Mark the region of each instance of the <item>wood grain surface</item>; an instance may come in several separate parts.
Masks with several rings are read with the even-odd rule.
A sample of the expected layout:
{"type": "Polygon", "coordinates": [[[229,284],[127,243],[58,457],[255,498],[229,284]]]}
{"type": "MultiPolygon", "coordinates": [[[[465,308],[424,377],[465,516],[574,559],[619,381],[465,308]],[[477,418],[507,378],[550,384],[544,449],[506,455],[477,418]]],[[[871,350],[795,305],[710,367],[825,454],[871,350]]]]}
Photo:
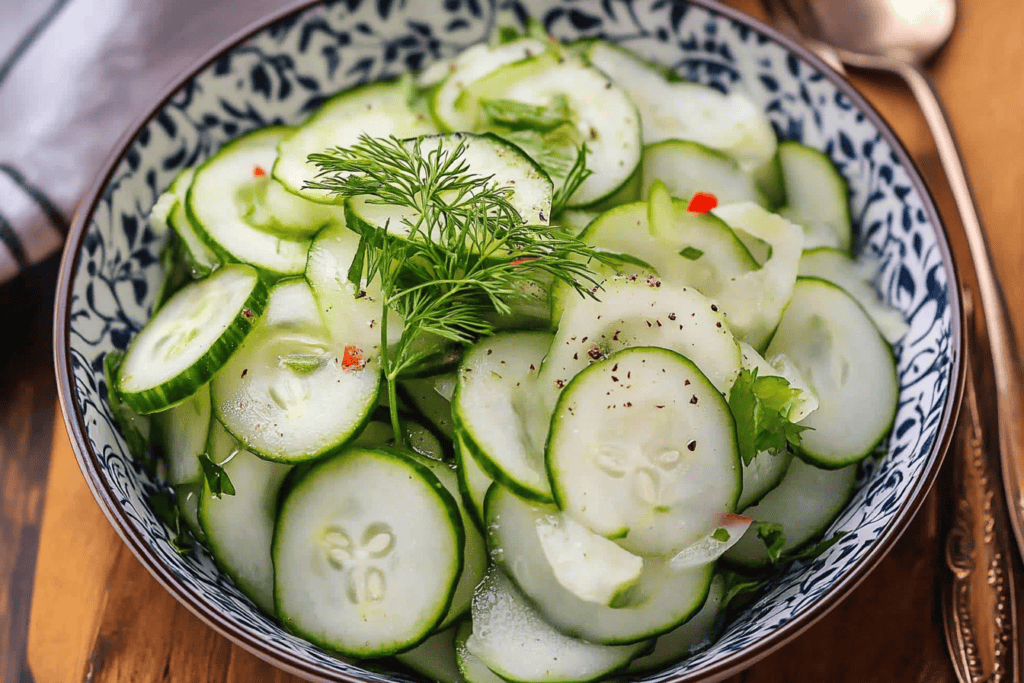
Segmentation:
{"type": "MultiPolygon", "coordinates": [[[[23,568],[31,565],[39,539],[31,617],[27,638],[30,671],[38,683],[85,681],[89,683],[295,681],[227,641],[190,614],[156,583],[116,536],[96,505],[77,467],[59,414],[52,427],[39,425],[35,405],[48,400],[44,413],[48,421],[52,413],[52,389],[8,381],[6,369],[2,386],[9,387],[0,415],[0,636],[0,683],[25,679],[20,663],[29,585],[23,568]],[[38,484],[51,433],[55,434],[40,536],[38,524],[43,495],[38,484]]],[[[956,681],[945,651],[938,595],[944,570],[942,542],[948,491],[941,480],[892,552],[846,600],[808,631],[729,682],[951,682],[956,681]]],[[[1019,0],[969,0],[960,3],[957,32],[932,69],[956,127],[1020,338],[1024,338],[1024,213],[1019,206],[1024,183],[1024,91],[1021,73],[1024,57],[1024,4],[1019,0]]],[[[948,226],[967,282],[973,277],[956,213],[929,135],[914,101],[897,80],[855,73],[853,81],[891,123],[924,173],[948,226]]],[[[730,4],[763,18],[757,0],[734,0],[730,4]]]]}

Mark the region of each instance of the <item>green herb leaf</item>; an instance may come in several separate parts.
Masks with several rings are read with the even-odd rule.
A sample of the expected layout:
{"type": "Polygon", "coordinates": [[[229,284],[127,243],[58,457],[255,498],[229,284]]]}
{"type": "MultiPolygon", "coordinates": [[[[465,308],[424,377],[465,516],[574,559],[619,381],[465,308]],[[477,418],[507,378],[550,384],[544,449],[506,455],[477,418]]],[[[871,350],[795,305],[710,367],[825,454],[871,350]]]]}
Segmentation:
{"type": "Polygon", "coordinates": [[[149,495],[148,502],[155,515],[171,530],[172,534],[169,540],[173,549],[180,554],[188,554],[194,549],[195,543],[193,536],[184,521],[184,516],[179,507],[175,495],[168,491],[162,490],[149,495]]]}
{"type": "Polygon", "coordinates": [[[515,41],[522,37],[522,35],[516,27],[504,25],[497,28],[496,33],[491,43],[500,46],[515,41]]]}
{"type": "Polygon", "coordinates": [[[721,542],[727,542],[730,540],[731,536],[727,529],[719,527],[713,532],[711,536],[714,540],[721,542]]]}
{"type": "Polygon", "coordinates": [[[321,367],[323,359],[320,355],[309,353],[293,353],[280,357],[280,363],[289,368],[292,372],[302,375],[307,375],[312,373],[321,367]]]}
{"type": "Polygon", "coordinates": [[[207,484],[213,497],[218,499],[225,495],[235,495],[236,491],[231,481],[223,467],[215,462],[205,453],[199,455],[199,460],[207,484]]]}
{"type": "Polygon", "coordinates": [[[764,584],[766,578],[759,576],[751,576],[728,569],[720,570],[725,583],[725,588],[722,600],[722,609],[732,609],[747,603],[764,584]]]}
{"type": "Polygon", "coordinates": [[[492,122],[517,130],[526,129],[543,132],[549,131],[559,126],[572,123],[567,99],[562,95],[556,95],[549,106],[539,105],[532,105],[508,99],[488,99],[480,100],[479,104],[484,113],[492,122]]]}
{"type": "Polygon", "coordinates": [[[136,413],[123,403],[117,388],[117,378],[125,353],[119,350],[112,350],[104,356],[104,376],[107,394],[107,400],[113,416],[126,442],[129,453],[143,468],[150,477],[155,477],[157,470],[157,460],[151,449],[148,437],[151,427],[149,419],[136,413]]]}
{"type": "Polygon", "coordinates": [[[757,453],[767,451],[777,455],[785,451],[788,445],[799,446],[802,432],[809,428],[791,422],[789,417],[802,391],[791,386],[783,377],[771,376],[759,377],[756,368],[752,370],[743,369],[730,391],[728,402],[736,423],[739,451],[745,465],[749,465],[757,453]]]}
{"type": "Polygon", "coordinates": [[[692,261],[700,258],[704,255],[704,251],[691,246],[686,247],[678,253],[682,257],[692,261]]]}
{"type": "Polygon", "coordinates": [[[552,215],[557,214],[563,210],[572,196],[584,181],[592,174],[591,170],[586,168],[586,159],[587,147],[584,143],[578,151],[576,160],[568,172],[561,186],[555,191],[552,201],[552,215]]]}
{"type": "Polygon", "coordinates": [[[808,547],[792,553],[787,553],[784,557],[784,561],[809,560],[817,558],[841,540],[848,532],[838,532],[832,536],[808,547]]]}
{"type": "Polygon", "coordinates": [[[773,564],[778,564],[781,550],[785,543],[786,538],[781,524],[769,522],[754,522],[753,526],[756,529],[757,535],[764,543],[773,564]]]}

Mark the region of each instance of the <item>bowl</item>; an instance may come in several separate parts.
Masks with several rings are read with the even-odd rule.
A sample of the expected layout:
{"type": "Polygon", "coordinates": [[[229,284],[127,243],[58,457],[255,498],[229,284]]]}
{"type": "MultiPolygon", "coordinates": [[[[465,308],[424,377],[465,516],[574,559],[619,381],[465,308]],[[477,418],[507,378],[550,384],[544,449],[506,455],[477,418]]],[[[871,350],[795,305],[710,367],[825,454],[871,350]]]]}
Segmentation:
{"type": "Polygon", "coordinates": [[[230,139],[264,124],[297,124],[329,95],[359,83],[422,68],[488,36],[504,14],[517,22],[534,15],[559,39],[605,36],[677,71],[683,77],[725,90],[740,87],[767,112],[779,135],[826,151],[850,184],[856,250],[880,259],[879,292],[909,321],[910,331],[897,348],[900,395],[895,426],[879,457],[864,461],[852,502],[831,527],[847,534],[821,557],[792,565],[728,626],[720,640],[704,652],[643,680],[718,680],[769,654],[823,616],[872,569],[904,530],[932,484],[950,440],[962,388],[963,335],[957,271],[935,205],[910,158],[889,127],[849,83],[806,50],[750,18],[711,1],[619,0],[526,0],[489,4],[481,0],[345,0],[298,4],[230,40],[173,85],[140,124],[123,139],[79,209],[63,257],[56,308],[55,351],[61,408],[83,473],[110,522],[141,562],[168,591],[209,625],[267,662],[310,679],[328,681],[406,681],[410,675],[345,662],[284,631],[251,604],[202,550],[182,557],[169,544],[169,531],[144,501],[160,487],[132,459],[104,398],[103,357],[113,349],[123,349],[148,317],[162,273],[159,255],[163,239],[146,225],[148,210],[180,169],[201,161],[230,139]]]}

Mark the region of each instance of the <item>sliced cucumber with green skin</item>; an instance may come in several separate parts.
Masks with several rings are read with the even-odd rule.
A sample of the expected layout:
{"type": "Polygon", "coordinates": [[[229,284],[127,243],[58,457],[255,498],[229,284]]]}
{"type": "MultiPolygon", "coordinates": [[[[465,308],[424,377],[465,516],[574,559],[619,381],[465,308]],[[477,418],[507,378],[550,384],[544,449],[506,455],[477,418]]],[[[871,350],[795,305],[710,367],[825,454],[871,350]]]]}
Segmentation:
{"type": "Polygon", "coordinates": [[[753,174],[755,182],[759,190],[768,201],[769,208],[776,209],[784,205],[786,201],[786,194],[785,183],[780,160],[776,149],[776,153],[769,161],[754,169],[753,174]]]}
{"type": "Polygon", "coordinates": [[[403,381],[399,386],[403,394],[419,413],[438,429],[445,436],[450,439],[455,439],[455,433],[452,416],[451,399],[454,394],[457,377],[455,373],[447,373],[440,375],[403,381]]]}
{"type": "Polygon", "coordinates": [[[457,627],[454,626],[431,636],[414,648],[394,656],[400,662],[428,679],[437,683],[465,683],[456,660],[455,642],[457,627]]]}
{"type": "Polygon", "coordinates": [[[720,218],[712,214],[690,212],[686,201],[671,198],[668,188],[659,181],[651,186],[647,207],[650,229],[658,248],[653,261],[663,279],[672,284],[693,287],[710,298],[718,298],[733,280],[759,269],[757,262],[731,228],[720,218]]]}
{"type": "Polygon", "coordinates": [[[730,548],[740,541],[742,537],[753,521],[750,517],[733,513],[725,513],[719,516],[717,528],[682,549],[670,558],[669,567],[674,571],[681,571],[701,567],[706,567],[712,564],[730,548]]]}
{"type": "Polygon", "coordinates": [[[465,620],[457,629],[455,641],[456,658],[460,672],[467,683],[506,683],[505,679],[500,677],[488,668],[485,664],[469,651],[466,644],[473,631],[471,620],[465,620]]]}
{"type": "Polygon", "coordinates": [[[645,647],[647,643],[613,646],[595,644],[566,636],[547,624],[513,583],[499,571],[490,569],[477,590],[472,609],[473,631],[466,641],[466,649],[500,677],[521,683],[581,683],[594,680],[623,667],[645,647]]]}
{"type": "MultiPolygon", "coordinates": [[[[792,464],[782,482],[755,505],[744,510],[744,514],[753,517],[756,521],[781,524],[786,541],[779,552],[783,554],[796,550],[813,539],[823,534],[851,498],[856,480],[856,465],[834,470],[820,469],[796,459],[792,464]]],[[[748,568],[766,567],[771,563],[766,546],[758,536],[755,523],[742,539],[725,554],[724,559],[730,564],[748,568]]]]}
{"type": "Polygon", "coordinates": [[[463,500],[471,514],[477,526],[482,532],[485,528],[483,520],[485,512],[484,508],[486,493],[493,483],[493,479],[489,476],[470,453],[460,437],[456,436],[454,443],[455,456],[460,490],[463,500]]]}
{"type": "Polygon", "coordinates": [[[310,244],[307,238],[290,236],[281,218],[270,212],[266,199],[272,180],[264,169],[269,169],[274,162],[278,142],[291,132],[289,128],[277,126],[262,128],[230,141],[198,168],[188,192],[186,204],[188,216],[200,237],[222,260],[246,263],[275,275],[301,274],[305,268],[307,254],[310,244]]]}
{"type": "Polygon", "coordinates": [[[284,627],[320,646],[352,657],[375,657],[393,654],[416,646],[431,633],[446,616],[462,570],[464,535],[458,504],[429,469],[396,451],[350,448],[313,466],[288,494],[281,505],[273,543],[276,612],[284,627]]]}
{"type": "Polygon", "coordinates": [[[781,483],[795,456],[788,450],[783,453],[775,454],[768,451],[763,451],[756,454],[749,464],[742,464],[743,491],[737,505],[737,509],[743,510],[756,503],[781,483]]]}
{"type": "Polygon", "coordinates": [[[157,414],[154,418],[154,425],[160,435],[164,453],[167,463],[167,483],[173,486],[200,481],[202,473],[198,455],[205,453],[212,411],[209,386],[203,386],[192,396],[166,411],[157,414]]]}
{"type": "Polygon", "coordinates": [[[899,394],[899,384],[892,349],[862,307],[844,290],[829,281],[811,278],[800,278],[766,354],[769,358],[777,354],[785,354],[800,371],[818,397],[819,405],[801,424],[811,429],[802,433],[797,455],[820,467],[840,468],[867,457],[890,431],[895,417],[899,394]]]}
{"type": "Polygon", "coordinates": [[[266,459],[291,463],[315,459],[340,448],[357,433],[369,418],[376,404],[380,385],[380,372],[375,358],[361,355],[360,350],[336,341],[323,326],[312,291],[303,279],[297,278],[280,282],[273,287],[264,322],[231,357],[211,384],[214,412],[233,435],[250,450],[266,459]]]}
{"type": "Polygon", "coordinates": [[[711,583],[707,598],[698,613],[676,628],[658,637],[652,652],[633,660],[627,670],[632,673],[646,672],[660,669],[683,658],[691,656],[709,647],[718,637],[724,629],[726,614],[722,602],[725,595],[725,582],[720,575],[716,575],[711,583]]]}
{"type": "Polygon", "coordinates": [[[777,142],[774,130],[764,112],[759,110],[744,93],[736,91],[726,95],[705,85],[666,78],[665,70],[652,65],[626,49],[604,41],[594,41],[586,53],[590,61],[626,91],[639,109],[645,145],[672,139],[690,140],[724,152],[737,159],[746,171],[751,172],[771,160],[775,153],[777,142]]]}
{"type": "Polygon", "coordinates": [[[472,520],[468,507],[462,499],[456,472],[448,464],[416,453],[408,455],[432,472],[447,490],[458,505],[464,531],[463,567],[454,593],[448,613],[438,628],[445,629],[469,611],[476,585],[482,580],[488,565],[488,554],[484,539],[472,520]]]}
{"type": "Polygon", "coordinates": [[[207,278],[183,287],[160,308],[129,345],[118,375],[118,391],[124,403],[138,413],[145,414],[161,411],[191,396],[214,376],[248,334],[263,312],[268,298],[268,290],[255,269],[242,265],[229,265],[219,269],[207,278]]]}
{"type": "Polygon", "coordinates": [[[438,128],[444,132],[452,132],[472,130],[475,122],[474,118],[454,105],[464,89],[481,78],[506,65],[541,54],[547,48],[544,42],[530,38],[523,38],[501,45],[489,45],[482,43],[474,45],[461,52],[448,63],[447,76],[431,95],[430,111],[438,128]]]}
{"type": "Polygon", "coordinates": [[[543,394],[555,396],[579,372],[595,361],[621,349],[640,345],[661,347],[678,352],[696,363],[720,392],[727,392],[741,369],[741,351],[727,324],[727,320],[716,304],[692,288],[671,286],[654,277],[631,277],[605,282],[599,301],[580,297],[568,299],[554,341],[541,369],[539,380],[543,394]]]}
{"type": "Polygon", "coordinates": [[[722,395],[695,363],[674,351],[652,347],[638,347],[620,351],[578,373],[562,392],[552,418],[545,459],[552,491],[559,508],[633,553],[651,557],[673,554],[717,528],[721,514],[733,511],[741,491],[741,471],[734,419],[722,395]]]}
{"type": "Polygon", "coordinates": [[[187,193],[195,175],[195,168],[188,168],[179,173],[168,189],[174,200],[167,217],[167,223],[173,229],[180,239],[190,265],[195,275],[204,276],[220,265],[221,261],[216,254],[202,239],[188,216],[187,207],[187,193]]]}
{"type": "Polygon", "coordinates": [[[852,249],[852,227],[847,184],[827,155],[815,149],[796,142],[784,142],[779,144],[778,154],[787,195],[787,205],[780,213],[803,227],[805,232],[805,248],[826,247],[837,247],[847,252],[852,249]]]}
{"type": "Polygon", "coordinates": [[[724,283],[716,298],[722,305],[728,316],[729,325],[736,337],[757,349],[763,349],[770,339],[792,294],[803,243],[803,234],[799,227],[751,202],[720,206],[712,212],[735,230],[744,232],[767,243],[771,248],[771,255],[759,269],[742,274],[724,283]]]}
{"type": "Polygon", "coordinates": [[[538,534],[538,523],[543,524],[546,518],[560,514],[556,508],[523,501],[498,485],[487,494],[487,529],[493,558],[550,624],[565,634],[595,643],[618,644],[642,642],[674,628],[695,613],[704,601],[713,573],[713,564],[679,571],[671,570],[666,558],[645,558],[639,581],[619,608],[583,600],[568,590],[559,582],[546,558],[538,534]]]}
{"type": "Polygon", "coordinates": [[[823,247],[804,251],[799,264],[799,275],[819,278],[830,281],[842,288],[859,302],[890,344],[895,344],[906,335],[909,327],[901,312],[888,306],[882,301],[872,283],[877,275],[877,265],[852,259],[844,252],[838,249],[823,247]]]}
{"type": "Polygon", "coordinates": [[[555,223],[563,227],[574,235],[579,235],[601,214],[596,211],[581,209],[565,209],[555,218],[555,223]]]}
{"type": "Polygon", "coordinates": [[[245,450],[215,419],[211,427],[207,453],[212,461],[221,465],[234,487],[234,495],[212,496],[208,481],[204,486],[199,503],[198,518],[205,535],[205,542],[217,563],[243,593],[249,597],[264,611],[274,614],[274,570],[271,553],[279,490],[291,467],[266,461],[245,450]]]}
{"type": "Polygon", "coordinates": [[[587,144],[586,166],[593,172],[569,199],[568,206],[575,207],[595,204],[614,193],[631,178],[640,161],[640,119],[635,106],[623,89],[610,82],[608,77],[577,56],[550,49],[539,56],[509,64],[472,83],[463,92],[454,105],[480,124],[478,110],[480,100],[509,100],[535,106],[550,106],[555,98],[565,98],[570,118],[578,133],[580,143],[587,144]]]}
{"type": "Polygon", "coordinates": [[[205,534],[200,524],[198,513],[200,500],[204,483],[198,482],[176,486],[175,491],[178,507],[182,514],[190,531],[197,540],[201,541],[205,540],[205,534]]]}
{"type": "Polygon", "coordinates": [[[399,80],[366,84],[341,93],[324,103],[312,116],[290,135],[281,140],[271,161],[273,165],[273,176],[292,192],[312,201],[326,203],[341,203],[329,191],[306,188],[307,183],[315,181],[319,168],[307,161],[310,154],[321,153],[330,148],[353,146],[361,136],[406,138],[437,133],[431,118],[425,111],[411,109],[408,102],[408,87],[399,80]]]}
{"type": "Polygon", "coordinates": [[[648,199],[651,184],[660,179],[668,188],[671,195],[687,202],[698,192],[714,194],[720,204],[745,201],[751,201],[767,206],[768,201],[756,187],[752,177],[740,167],[737,161],[726,154],[696,142],[680,140],[668,140],[645,147],[641,164],[642,170],[641,199],[648,199]]]}
{"type": "MultiPolygon", "coordinates": [[[[454,133],[445,135],[429,136],[403,142],[407,146],[419,145],[419,155],[426,156],[437,150],[448,156],[461,146],[462,150],[461,160],[467,168],[467,173],[483,177],[490,177],[492,186],[514,188],[508,201],[526,223],[547,225],[550,219],[553,186],[546,173],[518,148],[491,134],[476,135],[465,133],[454,133]]],[[[407,239],[420,216],[414,209],[378,203],[375,197],[356,197],[346,200],[346,219],[349,227],[356,232],[383,231],[392,238],[407,239]]],[[[426,224],[416,228],[421,231],[433,230],[436,226],[426,224]]]]}
{"type": "Polygon", "coordinates": [[[543,502],[551,502],[551,495],[544,467],[544,449],[549,416],[545,408],[536,398],[535,382],[538,370],[551,342],[551,335],[543,332],[514,332],[495,335],[478,343],[465,354],[458,372],[458,384],[452,403],[453,417],[462,442],[489,476],[524,497],[543,502]]]}

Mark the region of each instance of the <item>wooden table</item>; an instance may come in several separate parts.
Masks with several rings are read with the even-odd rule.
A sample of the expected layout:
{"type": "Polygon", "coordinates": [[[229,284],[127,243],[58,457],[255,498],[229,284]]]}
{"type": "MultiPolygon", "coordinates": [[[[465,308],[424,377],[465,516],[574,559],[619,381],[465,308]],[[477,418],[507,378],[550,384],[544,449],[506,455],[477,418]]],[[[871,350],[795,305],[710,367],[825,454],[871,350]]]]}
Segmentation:
{"type": "MultiPolygon", "coordinates": [[[[296,679],[272,669],[212,631],[178,604],[147,573],[117,537],[94,502],[77,467],[56,405],[50,348],[50,319],[56,263],[52,260],[16,282],[0,288],[0,307],[8,324],[8,350],[0,364],[0,632],[0,683],[85,681],[90,682],[292,681],[296,679]]],[[[948,500],[942,481],[892,552],[860,587],[830,614],[791,643],[730,681],[857,681],[954,681],[945,651],[938,597],[942,571],[943,513],[948,500]]],[[[1020,338],[1024,340],[1024,240],[1024,210],[1020,207],[1024,183],[1024,40],[1024,4],[1018,0],[967,0],[961,3],[957,32],[932,69],[959,135],[1020,338]]],[[[855,75],[853,80],[895,128],[924,172],[950,229],[967,282],[973,277],[954,208],[926,127],[911,97],[895,79],[855,75]]],[[[730,4],[763,18],[757,0],[730,0],[730,4]]]]}

